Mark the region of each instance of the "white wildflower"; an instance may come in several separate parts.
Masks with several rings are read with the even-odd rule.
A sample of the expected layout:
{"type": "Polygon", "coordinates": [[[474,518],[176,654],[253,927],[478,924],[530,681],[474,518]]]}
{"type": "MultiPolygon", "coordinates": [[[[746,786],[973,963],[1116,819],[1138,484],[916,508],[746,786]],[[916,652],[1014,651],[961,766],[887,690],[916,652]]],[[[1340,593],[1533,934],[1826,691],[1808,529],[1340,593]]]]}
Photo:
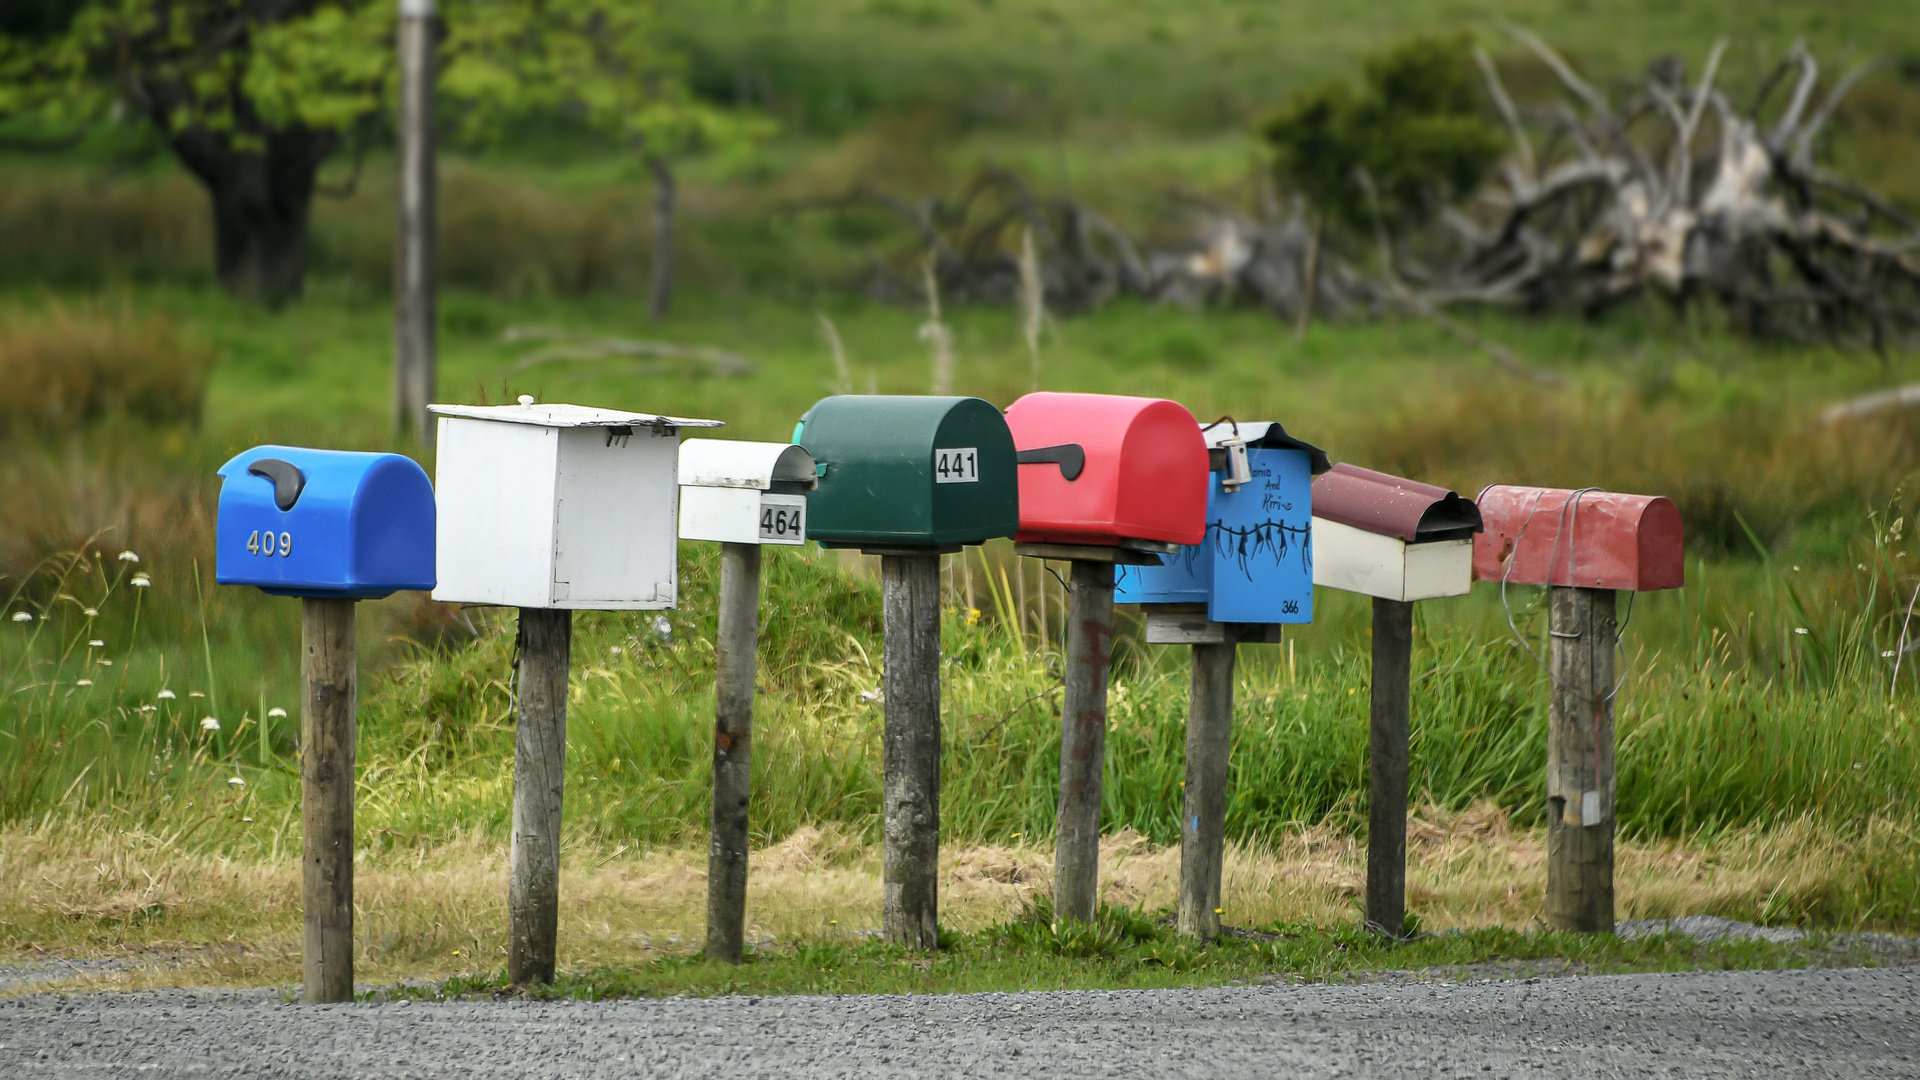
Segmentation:
{"type": "Polygon", "coordinates": [[[81,679],[76,681],[76,687],[89,687],[95,684],[89,679],[81,679]]]}
{"type": "Polygon", "coordinates": [[[133,563],[137,563],[141,561],[139,556],[135,553],[129,550],[123,550],[117,557],[119,560],[133,563]]]}
{"type": "Polygon", "coordinates": [[[622,647],[615,645],[617,646],[612,646],[610,650],[611,654],[617,656],[623,653],[622,647]]]}
{"type": "Polygon", "coordinates": [[[100,648],[105,647],[105,642],[101,639],[91,639],[88,643],[89,647],[100,648]]]}
{"type": "Polygon", "coordinates": [[[137,710],[138,712],[145,713],[155,711],[157,707],[152,705],[140,705],[137,710]]]}
{"type": "Polygon", "coordinates": [[[145,588],[150,587],[152,583],[149,577],[142,573],[136,575],[131,579],[130,583],[133,587],[140,588],[145,588]]]}
{"type": "Polygon", "coordinates": [[[156,696],[157,700],[173,700],[177,697],[174,692],[168,689],[162,689],[156,696]]]}
{"type": "Polygon", "coordinates": [[[190,691],[188,695],[191,698],[204,698],[206,697],[205,693],[196,691],[190,691]]]}
{"type": "Polygon", "coordinates": [[[93,608],[86,608],[83,612],[86,617],[90,618],[97,617],[99,613],[97,609],[93,608]]]}
{"type": "Polygon", "coordinates": [[[1803,627],[1795,627],[1793,631],[1796,635],[1810,635],[1810,629],[1803,627]]]}
{"type": "Polygon", "coordinates": [[[285,718],[288,714],[284,708],[275,707],[268,710],[266,715],[270,718],[285,718]]]}
{"type": "Polygon", "coordinates": [[[12,621],[18,623],[24,623],[33,621],[34,616],[30,612],[21,611],[15,613],[12,617],[12,621]]]}
{"type": "Polygon", "coordinates": [[[862,691],[859,696],[862,701],[871,702],[884,702],[883,691],[872,690],[874,691],[862,691]]]}
{"type": "Polygon", "coordinates": [[[227,783],[231,786],[245,786],[246,783],[243,778],[237,776],[228,778],[227,783]]]}
{"type": "Polygon", "coordinates": [[[1880,653],[1882,658],[1892,658],[1896,656],[1896,652],[1892,650],[1885,650],[1880,653]]]}
{"type": "Polygon", "coordinates": [[[102,658],[95,661],[103,666],[112,666],[114,662],[110,659],[102,658]]]}
{"type": "Polygon", "coordinates": [[[671,622],[664,616],[657,616],[652,624],[653,631],[660,637],[664,639],[670,637],[673,628],[671,622]]]}
{"type": "Polygon", "coordinates": [[[201,728],[205,731],[212,732],[221,730],[221,725],[217,718],[210,716],[203,718],[200,724],[201,728]]]}

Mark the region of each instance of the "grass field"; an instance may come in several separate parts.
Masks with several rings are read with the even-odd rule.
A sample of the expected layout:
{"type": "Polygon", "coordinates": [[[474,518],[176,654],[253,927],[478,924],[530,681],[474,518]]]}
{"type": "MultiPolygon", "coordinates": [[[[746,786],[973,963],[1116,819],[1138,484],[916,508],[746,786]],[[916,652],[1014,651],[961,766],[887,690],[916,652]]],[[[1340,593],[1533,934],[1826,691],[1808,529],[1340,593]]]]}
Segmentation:
{"type": "MultiPolygon", "coordinates": [[[[736,976],[687,962],[699,935],[710,731],[714,552],[684,546],[682,604],[661,632],[650,615],[576,618],[561,965],[574,992],[899,989],[1160,984],[1554,955],[1615,967],[1800,961],[1762,949],[1700,955],[1673,944],[1589,945],[1531,933],[1540,897],[1544,677],[1513,637],[1545,638],[1537,589],[1423,603],[1415,649],[1413,910],[1428,927],[1478,933],[1389,958],[1347,934],[1364,865],[1367,606],[1322,590],[1313,624],[1242,655],[1229,818],[1228,922],[1272,933],[1201,956],[1139,926],[1171,903],[1186,691],[1185,650],[1144,645],[1135,616],[1122,615],[1106,791],[1111,919],[1087,942],[1040,940],[1030,904],[1047,893],[1058,732],[1059,586],[1000,542],[949,563],[944,672],[943,908],[956,935],[948,959],[921,966],[863,942],[877,918],[880,608],[871,564],[811,547],[768,557],[754,798],[756,963],[736,976]]],[[[286,981],[298,965],[297,605],[212,583],[213,468],[261,441],[414,452],[391,435],[386,163],[375,155],[355,196],[317,208],[315,271],[305,300],[274,312],[232,302],[210,287],[203,198],[170,168],[104,175],[95,148],[65,160],[0,165],[0,373],[16,394],[0,411],[0,600],[0,668],[0,952],[184,957],[119,980],[286,981]]],[[[1700,912],[1809,927],[1920,929],[1920,666],[1908,655],[1920,434],[1903,415],[1836,427],[1818,418],[1829,403],[1916,378],[1920,357],[1767,346],[1730,337],[1711,314],[1648,305],[1594,324],[1464,316],[1554,382],[1517,379],[1424,321],[1318,325],[1303,341],[1263,313],[1126,304],[1049,323],[1040,349],[1043,387],[1174,397],[1202,417],[1276,418],[1341,459],[1476,491],[1492,481],[1598,487],[1672,495],[1688,526],[1688,587],[1638,598],[1626,634],[1619,725],[1622,917],[1700,912]]],[[[847,283],[901,249],[897,228],[855,215],[788,211],[865,178],[914,196],[952,190],[978,165],[1003,161],[1144,231],[1167,230],[1171,190],[1246,200],[1261,162],[1247,123],[1287,90],[1334,74],[1400,31],[1465,26],[1495,46],[1516,87],[1546,89],[1494,36],[1500,14],[1540,29],[1608,79],[1669,48],[1693,57],[1731,28],[1736,84],[1801,33],[1833,59],[1920,48],[1919,26],[1890,4],[1747,4],[1736,28],[1700,5],[1386,3],[1359,15],[1246,4],[889,0],[802,5],[742,0],[722,19],[704,5],[667,5],[703,86],[781,115],[786,134],[744,157],[687,164],[685,291],[668,321],[643,318],[646,186],[637,164],[559,134],[451,157],[443,171],[440,399],[503,402],[517,395],[721,418],[730,437],[776,439],[839,381],[822,321],[844,339],[850,390],[918,394],[931,382],[920,310],[859,300],[847,283]],[[752,370],[724,377],[700,362],[538,360],[544,332],[698,343],[738,353],[752,370]]],[[[362,605],[359,812],[362,970],[371,978],[448,977],[488,989],[504,934],[504,851],[511,783],[510,616],[400,597],[362,605]]],[[[1834,152],[1901,197],[1920,201],[1920,90],[1893,73],[1843,117],[1834,152]]],[[[1006,405],[1029,387],[1029,357],[1013,312],[952,309],[957,389],[1006,405]]]]}

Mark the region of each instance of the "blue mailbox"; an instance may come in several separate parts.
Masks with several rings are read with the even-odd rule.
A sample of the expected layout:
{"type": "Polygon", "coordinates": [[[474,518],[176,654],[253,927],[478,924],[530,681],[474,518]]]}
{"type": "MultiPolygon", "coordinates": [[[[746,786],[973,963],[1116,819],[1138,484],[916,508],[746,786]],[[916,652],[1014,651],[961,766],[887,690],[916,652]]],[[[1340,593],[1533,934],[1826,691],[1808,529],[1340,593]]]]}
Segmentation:
{"type": "Polygon", "coordinates": [[[1211,467],[1205,537],[1199,545],[1182,546],[1162,557],[1164,566],[1116,566],[1115,599],[1118,603],[1204,605],[1208,622],[1261,624],[1306,623],[1312,619],[1311,477],[1330,468],[1324,451],[1288,435],[1279,423],[1240,423],[1224,420],[1205,428],[1211,467]]]}
{"type": "Polygon", "coordinates": [[[216,579],[220,584],[253,585],[275,595],[361,599],[382,598],[398,590],[431,590],[435,584],[435,500],[430,481],[418,463],[398,454],[333,451],[269,445],[251,449],[223,464],[216,534],[216,579]]]}

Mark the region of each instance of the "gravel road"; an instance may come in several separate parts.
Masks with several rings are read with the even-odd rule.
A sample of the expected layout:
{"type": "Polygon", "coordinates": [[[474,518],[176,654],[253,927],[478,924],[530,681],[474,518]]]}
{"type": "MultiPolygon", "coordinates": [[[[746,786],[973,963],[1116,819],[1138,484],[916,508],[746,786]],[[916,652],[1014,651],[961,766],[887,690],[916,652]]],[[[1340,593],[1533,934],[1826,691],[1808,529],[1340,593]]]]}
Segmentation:
{"type": "Polygon", "coordinates": [[[741,998],[593,1003],[476,1002],[319,1006],[283,1005],[266,992],[174,991],[66,997],[31,995],[0,1002],[0,1076],[203,1075],[366,1077],[904,1077],[965,1075],[1179,1077],[1373,1076],[1444,1077],[1759,1076],[1914,1077],[1920,1072],[1920,969],[1910,967],[1608,976],[1456,984],[1292,985],[1177,991],[1083,992],[910,997],[741,998]]]}

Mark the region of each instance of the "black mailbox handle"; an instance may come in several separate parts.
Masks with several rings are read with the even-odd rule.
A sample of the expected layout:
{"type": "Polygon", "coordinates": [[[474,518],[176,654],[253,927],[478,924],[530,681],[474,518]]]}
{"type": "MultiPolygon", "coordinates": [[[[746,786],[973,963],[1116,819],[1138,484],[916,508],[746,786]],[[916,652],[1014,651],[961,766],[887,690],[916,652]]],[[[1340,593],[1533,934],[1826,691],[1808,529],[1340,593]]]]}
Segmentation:
{"type": "Polygon", "coordinates": [[[1018,451],[1017,464],[1058,464],[1063,478],[1068,481],[1075,481],[1084,469],[1085,455],[1082,445],[1069,443],[1054,446],[1018,451]]]}
{"type": "Polygon", "coordinates": [[[305,478],[302,472],[291,463],[282,459],[264,458],[252,462],[248,468],[248,474],[272,480],[275,488],[275,503],[281,511],[291,510],[304,490],[305,478]]]}

